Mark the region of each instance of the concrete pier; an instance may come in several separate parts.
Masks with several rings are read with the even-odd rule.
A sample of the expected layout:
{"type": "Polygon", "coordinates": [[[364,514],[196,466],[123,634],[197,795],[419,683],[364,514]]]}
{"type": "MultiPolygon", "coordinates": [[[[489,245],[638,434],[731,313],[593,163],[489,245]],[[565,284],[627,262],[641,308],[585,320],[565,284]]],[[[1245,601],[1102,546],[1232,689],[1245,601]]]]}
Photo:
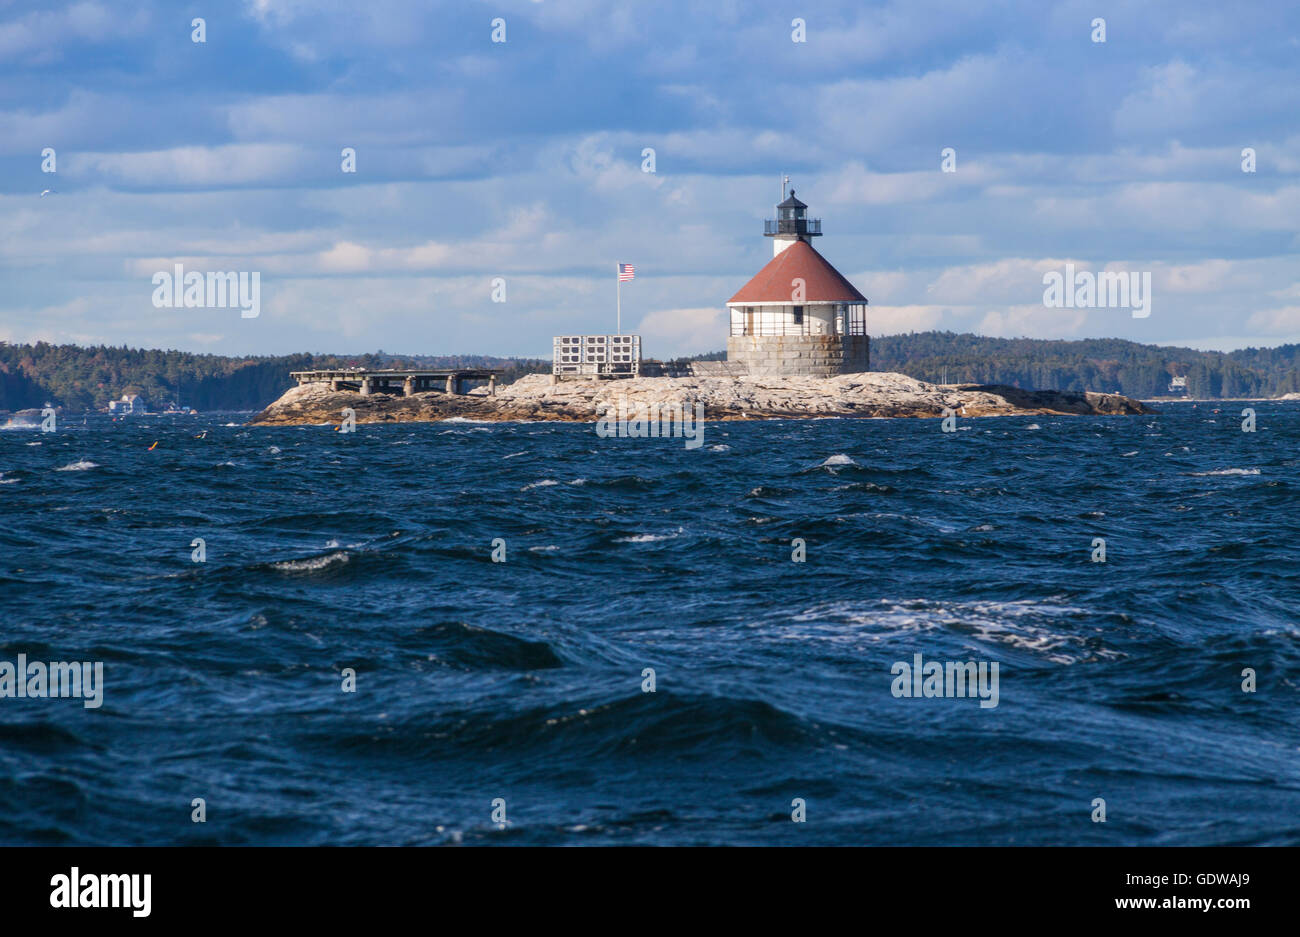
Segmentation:
{"type": "Polygon", "coordinates": [[[422,392],[433,391],[441,384],[447,394],[463,394],[466,381],[487,381],[490,395],[495,396],[498,371],[494,369],[468,368],[447,369],[398,369],[376,370],[354,369],[330,369],[290,372],[299,385],[315,383],[328,383],[332,391],[356,390],[363,395],[389,394],[409,397],[422,392]]]}

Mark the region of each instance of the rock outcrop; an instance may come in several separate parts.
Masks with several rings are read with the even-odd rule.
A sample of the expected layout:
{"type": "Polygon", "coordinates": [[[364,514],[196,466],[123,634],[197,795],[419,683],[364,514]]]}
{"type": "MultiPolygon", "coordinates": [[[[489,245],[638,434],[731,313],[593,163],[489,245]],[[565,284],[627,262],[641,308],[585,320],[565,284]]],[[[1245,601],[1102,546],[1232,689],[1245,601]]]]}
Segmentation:
{"type": "Polygon", "coordinates": [[[482,387],[461,396],[429,391],[408,397],[331,390],[324,383],[295,387],[251,420],[251,425],[277,425],[339,423],[344,408],[354,409],[357,422],[432,421],[459,418],[488,421],[528,421],[545,420],[593,422],[606,415],[613,419],[621,402],[628,414],[651,407],[703,404],[705,420],[830,417],[942,417],[946,407],[965,417],[1029,414],[1080,414],[1125,415],[1157,412],[1142,403],[1122,395],[1071,391],[1029,391],[994,385],[934,385],[896,373],[870,372],[829,377],[650,377],[618,380],[568,380],[553,384],[550,375],[530,375],[498,389],[492,397],[482,387]]]}

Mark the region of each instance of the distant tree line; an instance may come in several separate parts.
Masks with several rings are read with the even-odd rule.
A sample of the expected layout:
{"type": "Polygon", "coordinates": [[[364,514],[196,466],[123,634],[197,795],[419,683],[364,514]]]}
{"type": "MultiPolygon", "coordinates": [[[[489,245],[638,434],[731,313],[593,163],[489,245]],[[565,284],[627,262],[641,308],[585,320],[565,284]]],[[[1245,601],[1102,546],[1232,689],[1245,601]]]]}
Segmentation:
{"type": "Polygon", "coordinates": [[[87,347],[44,343],[12,345],[0,342],[0,411],[40,407],[48,403],[74,411],[101,409],[125,394],[139,394],[152,410],[174,403],[202,410],[254,410],[264,408],[291,386],[290,371],[351,366],[374,369],[390,367],[474,367],[502,369],[500,381],[508,384],[524,374],[550,370],[550,361],[474,355],[430,356],[393,356],[381,352],[350,356],[306,354],[236,357],[105,346],[87,347]]]}
{"type": "Polygon", "coordinates": [[[894,371],[931,382],[1004,384],[1026,389],[1085,390],[1115,392],[1138,398],[1166,395],[1173,376],[1187,377],[1187,395],[1200,398],[1233,397],[1272,397],[1300,390],[1300,345],[1293,344],[1270,348],[1250,348],[1225,353],[1166,346],[1154,346],[1118,339],[1051,340],[990,338],[975,335],[933,331],[871,338],[871,370],[894,371]]]}
{"type": "MultiPolygon", "coordinates": [[[[1110,391],[1137,397],[1166,395],[1172,376],[1185,376],[1190,397],[1270,397],[1300,391],[1300,345],[1245,349],[1224,353],[1143,344],[1117,339],[1052,340],[995,338],[948,332],[923,332],[871,338],[871,369],[877,371],[896,371],[931,382],[1005,384],[1021,388],[1110,391]]],[[[201,410],[255,410],[265,407],[291,386],[290,371],[337,367],[404,368],[478,367],[500,369],[503,385],[527,374],[550,372],[549,360],[472,355],[393,355],[380,351],[353,356],[307,354],[237,357],[105,346],[88,347],[43,343],[12,345],[0,342],[0,410],[17,410],[53,404],[75,411],[105,408],[109,401],[130,393],[139,394],[153,410],[173,402],[201,410]]],[[[716,351],[673,361],[719,360],[725,353],[716,351]]]]}

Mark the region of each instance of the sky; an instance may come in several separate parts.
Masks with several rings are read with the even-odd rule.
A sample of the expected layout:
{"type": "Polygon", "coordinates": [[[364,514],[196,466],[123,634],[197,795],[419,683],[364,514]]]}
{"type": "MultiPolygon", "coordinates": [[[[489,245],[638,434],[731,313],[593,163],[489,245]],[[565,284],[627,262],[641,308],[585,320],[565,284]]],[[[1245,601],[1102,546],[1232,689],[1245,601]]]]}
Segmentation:
{"type": "Polygon", "coordinates": [[[724,348],[727,300],[772,256],[762,225],[780,199],[783,173],[824,226],[815,246],[869,298],[868,331],[876,335],[940,329],[1009,337],[1110,337],[1219,350],[1300,342],[1300,5],[1283,2],[863,2],[687,0],[462,0],[446,3],[315,0],[0,2],[0,340],[122,345],[241,355],[298,352],[550,356],[553,335],[615,331],[616,263],[634,263],[637,278],[621,288],[623,330],[641,333],[645,356],[663,358],[724,348]],[[1150,312],[1045,305],[1045,273],[1075,270],[1151,274],[1150,312]],[[179,265],[184,271],[257,273],[261,302],[255,318],[229,306],[159,307],[154,277],[179,265]]]}

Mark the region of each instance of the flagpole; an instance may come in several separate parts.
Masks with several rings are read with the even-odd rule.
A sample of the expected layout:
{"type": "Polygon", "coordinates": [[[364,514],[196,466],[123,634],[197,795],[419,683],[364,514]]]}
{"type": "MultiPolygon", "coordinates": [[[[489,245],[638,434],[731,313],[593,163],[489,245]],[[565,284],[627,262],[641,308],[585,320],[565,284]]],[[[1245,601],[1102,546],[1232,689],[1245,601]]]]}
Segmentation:
{"type": "Polygon", "coordinates": [[[617,325],[617,334],[621,334],[621,269],[616,265],[616,281],[617,325]]]}

